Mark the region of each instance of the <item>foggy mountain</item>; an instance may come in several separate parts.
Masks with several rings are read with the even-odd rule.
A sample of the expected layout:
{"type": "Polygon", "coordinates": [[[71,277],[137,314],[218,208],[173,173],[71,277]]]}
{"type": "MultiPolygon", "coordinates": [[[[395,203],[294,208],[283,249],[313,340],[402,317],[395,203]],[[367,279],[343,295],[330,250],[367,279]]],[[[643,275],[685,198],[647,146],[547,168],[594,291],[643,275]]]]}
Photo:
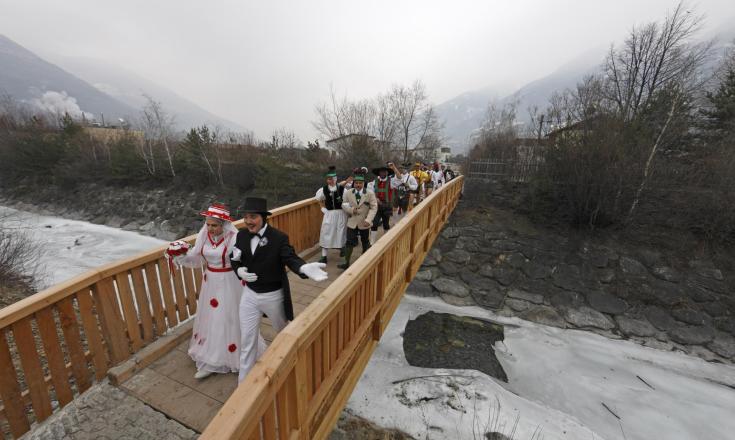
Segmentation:
{"type": "Polygon", "coordinates": [[[49,56],[55,63],[87,82],[99,90],[131,107],[138,109],[142,108],[147,102],[144,94],[161,103],[167,114],[175,116],[175,123],[178,129],[187,130],[192,127],[204,124],[221,127],[234,131],[246,131],[243,127],[234,122],[222,118],[204,109],[172,91],[122,67],[95,59],[76,57],[63,57],[49,56]]]}
{"type": "Polygon", "coordinates": [[[480,127],[485,117],[488,106],[493,101],[498,109],[513,101],[517,102],[516,110],[518,121],[526,123],[529,119],[527,108],[537,105],[540,110],[545,109],[549,99],[555,91],[572,87],[587,74],[596,70],[604,58],[605,47],[600,47],[588,51],[576,57],[548,75],[527,84],[512,93],[506,94],[502,98],[490,92],[491,88],[471,92],[467,92],[437,106],[437,111],[441,119],[445,121],[445,128],[444,132],[452,149],[453,154],[466,153],[468,149],[468,144],[471,134],[480,127]]]}
{"type": "Polygon", "coordinates": [[[53,64],[46,61],[4,36],[0,34],[0,93],[6,93],[21,101],[52,112],[67,112],[76,117],[80,117],[82,112],[87,116],[100,120],[103,113],[106,120],[128,119],[138,113],[136,109],[101,92],[86,82],[53,64]]]}

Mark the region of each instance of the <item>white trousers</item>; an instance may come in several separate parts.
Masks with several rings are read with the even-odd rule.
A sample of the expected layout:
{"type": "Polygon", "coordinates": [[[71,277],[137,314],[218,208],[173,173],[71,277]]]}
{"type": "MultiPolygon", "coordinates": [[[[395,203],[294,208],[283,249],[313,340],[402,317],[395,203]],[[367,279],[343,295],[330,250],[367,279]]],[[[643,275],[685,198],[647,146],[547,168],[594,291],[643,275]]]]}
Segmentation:
{"type": "Polygon", "coordinates": [[[263,351],[258,349],[258,340],[261,317],[263,313],[270,319],[274,330],[279,333],[287,324],[284,311],[282,289],[265,293],[256,293],[245,285],[239,306],[239,315],[241,334],[241,346],[238,382],[242,382],[263,351]]]}

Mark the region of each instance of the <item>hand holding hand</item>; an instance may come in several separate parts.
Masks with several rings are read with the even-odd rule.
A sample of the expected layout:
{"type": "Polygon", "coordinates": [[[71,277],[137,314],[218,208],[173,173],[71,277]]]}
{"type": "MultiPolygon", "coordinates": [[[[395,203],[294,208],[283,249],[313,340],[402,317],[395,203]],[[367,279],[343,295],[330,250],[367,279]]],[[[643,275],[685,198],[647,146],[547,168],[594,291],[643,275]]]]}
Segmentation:
{"type": "Polygon", "coordinates": [[[253,282],[257,281],[258,277],[255,273],[249,273],[247,267],[242,266],[244,267],[240,267],[237,271],[237,275],[243,280],[247,282],[253,282]]]}
{"type": "Polygon", "coordinates": [[[315,263],[308,263],[301,266],[300,272],[308,277],[313,280],[318,282],[326,280],[328,278],[328,274],[323,270],[327,265],[323,263],[313,262],[315,263]]]}

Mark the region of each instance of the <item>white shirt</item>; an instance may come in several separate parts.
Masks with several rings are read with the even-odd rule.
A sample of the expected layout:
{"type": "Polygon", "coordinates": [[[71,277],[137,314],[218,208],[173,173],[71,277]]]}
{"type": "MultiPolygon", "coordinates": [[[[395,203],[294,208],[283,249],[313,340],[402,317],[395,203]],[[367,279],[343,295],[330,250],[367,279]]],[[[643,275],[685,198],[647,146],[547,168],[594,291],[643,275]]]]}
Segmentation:
{"type": "Polygon", "coordinates": [[[437,188],[446,183],[444,176],[444,173],[440,170],[436,171],[432,169],[429,173],[433,184],[435,188],[437,188]]]}
{"type": "MultiPolygon", "coordinates": [[[[397,189],[400,185],[402,183],[400,179],[399,179],[394,176],[390,177],[390,187],[393,189],[397,189]]],[[[375,192],[375,187],[374,189],[375,184],[375,180],[368,182],[367,187],[367,189],[372,191],[375,192]]],[[[389,178],[382,179],[379,177],[377,177],[376,181],[383,182],[385,181],[389,178]]]]}
{"type": "Polygon", "coordinates": [[[263,236],[264,232],[265,232],[268,225],[266,223],[260,231],[258,231],[258,235],[257,235],[253,235],[250,245],[251,247],[251,254],[253,254],[254,256],[255,251],[259,244],[261,240],[262,239],[258,236],[263,236]]]}
{"type": "Polygon", "coordinates": [[[407,186],[409,190],[414,191],[418,188],[418,183],[415,178],[415,177],[407,173],[403,174],[402,173],[401,182],[407,186]]]}

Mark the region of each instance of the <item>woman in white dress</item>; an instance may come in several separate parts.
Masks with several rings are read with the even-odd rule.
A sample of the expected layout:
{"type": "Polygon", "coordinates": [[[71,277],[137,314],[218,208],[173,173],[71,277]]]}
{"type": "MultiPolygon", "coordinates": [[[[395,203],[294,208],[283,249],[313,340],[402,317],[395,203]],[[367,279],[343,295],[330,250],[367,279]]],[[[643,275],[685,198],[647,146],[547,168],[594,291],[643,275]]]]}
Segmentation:
{"type": "MultiPolygon", "coordinates": [[[[187,267],[196,268],[206,267],[203,277],[197,306],[197,310],[188,353],[195,363],[197,370],[195,378],[202,379],[214,373],[223,373],[238,372],[240,352],[239,344],[241,339],[239,317],[239,305],[242,289],[241,281],[234,274],[228,257],[234,246],[237,233],[228,210],[224,205],[214,204],[200,214],[207,218],[198,235],[194,247],[185,254],[172,258],[175,264],[187,267]]],[[[266,349],[265,342],[259,334],[259,356],[266,349]]]]}
{"type": "Polygon", "coordinates": [[[347,181],[337,183],[337,176],[335,166],[330,166],[325,176],[326,182],[324,186],[318,189],[315,195],[316,200],[320,203],[323,218],[321,227],[319,244],[322,249],[320,263],[327,263],[328,249],[340,249],[342,255],[346,240],[346,232],[347,216],[342,209],[342,199],[347,181]]]}

